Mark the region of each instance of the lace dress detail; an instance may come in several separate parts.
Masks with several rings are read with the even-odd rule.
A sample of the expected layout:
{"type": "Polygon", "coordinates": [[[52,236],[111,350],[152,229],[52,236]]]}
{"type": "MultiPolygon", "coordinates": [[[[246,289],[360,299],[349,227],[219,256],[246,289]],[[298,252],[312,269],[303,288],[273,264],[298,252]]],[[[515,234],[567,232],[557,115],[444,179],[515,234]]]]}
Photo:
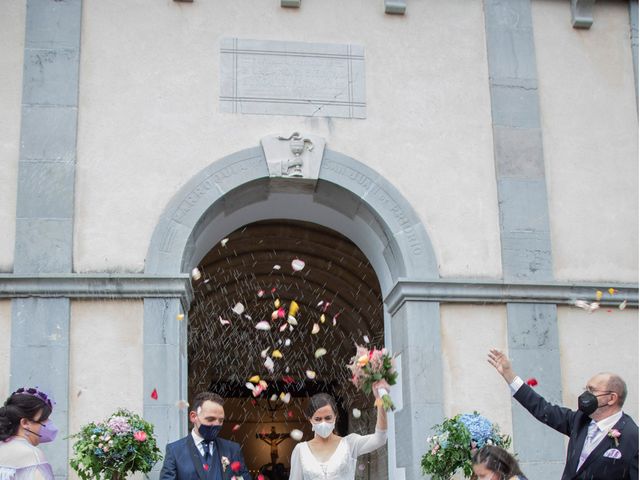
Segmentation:
{"type": "Polygon", "coordinates": [[[19,437],[11,437],[8,441],[0,442],[0,480],[54,480],[52,468],[46,460],[43,453],[36,447],[30,444],[26,439],[19,437]]]}
{"type": "Polygon", "coordinates": [[[294,449],[291,460],[291,471],[289,480],[354,480],[356,471],[357,456],[369,453],[383,446],[386,441],[386,431],[377,430],[374,434],[363,436],[356,434],[351,434],[341,439],[335,451],[327,462],[322,463],[318,461],[311,451],[307,442],[299,443],[294,449]]]}

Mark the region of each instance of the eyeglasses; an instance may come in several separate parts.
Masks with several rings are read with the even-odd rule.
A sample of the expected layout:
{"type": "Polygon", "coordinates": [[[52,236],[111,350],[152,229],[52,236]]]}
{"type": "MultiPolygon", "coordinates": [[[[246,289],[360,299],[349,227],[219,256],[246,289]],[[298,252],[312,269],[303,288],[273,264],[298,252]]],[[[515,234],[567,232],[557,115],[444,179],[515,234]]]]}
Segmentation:
{"type": "Polygon", "coordinates": [[[52,409],[55,403],[46,393],[41,391],[36,388],[27,388],[21,387],[12,393],[12,396],[16,394],[24,394],[33,396],[41,400],[52,409]]]}
{"type": "Polygon", "coordinates": [[[617,393],[613,391],[602,390],[598,390],[597,388],[590,387],[588,386],[584,388],[584,391],[587,392],[594,394],[596,393],[594,392],[602,392],[602,394],[600,396],[608,394],[617,393]]]}

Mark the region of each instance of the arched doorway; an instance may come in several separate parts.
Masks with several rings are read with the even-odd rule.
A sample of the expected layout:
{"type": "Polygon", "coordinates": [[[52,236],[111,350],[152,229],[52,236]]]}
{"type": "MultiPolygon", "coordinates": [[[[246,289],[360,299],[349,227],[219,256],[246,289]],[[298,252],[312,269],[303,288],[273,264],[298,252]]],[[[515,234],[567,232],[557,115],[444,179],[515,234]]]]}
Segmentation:
{"type": "MultiPolygon", "coordinates": [[[[246,225],[231,233],[211,249],[198,265],[199,274],[194,283],[194,295],[189,313],[188,352],[189,374],[189,398],[203,390],[214,391],[226,398],[225,409],[227,419],[222,435],[241,444],[248,467],[254,476],[260,471],[268,478],[285,478],[295,441],[287,435],[296,428],[305,432],[305,440],[313,436],[303,414],[309,395],[325,391],[336,397],[340,413],[337,428],[339,434],[372,433],[375,415],[371,399],[357,392],[350,382],[350,373],[345,366],[354,352],[354,344],[382,347],[385,343],[382,296],[375,272],[363,254],[350,240],[334,231],[312,223],[287,220],[266,220],[246,225]],[[247,380],[256,375],[268,383],[268,388],[259,394],[246,387],[247,380]],[[293,323],[286,322],[293,301],[298,308],[293,323]],[[256,330],[255,325],[266,320],[270,330],[256,330]],[[273,470],[283,473],[271,476],[273,470]]],[[[386,448],[359,459],[359,479],[387,479],[386,448]]]]}
{"type": "MultiPolygon", "coordinates": [[[[385,343],[399,358],[400,377],[394,393],[399,408],[390,419],[388,452],[390,478],[421,478],[419,460],[423,451],[424,433],[442,418],[443,410],[439,303],[412,296],[411,282],[438,278],[437,263],[426,231],[410,205],[386,179],[359,161],[324,148],[324,140],[309,134],[316,147],[312,157],[302,153],[303,164],[312,164],[311,172],[299,178],[288,176],[284,168],[290,153],[286,143],[280,154],[271,147],[285,138],[272,136],[262,140],[262,146],[241,151],[212,163],[191,179],[174,197],[165,210],[154,232],[145,264],[145,274],[188,278],[189,273],[206,255],[209,250],[231,232],[245,225],[273,218],[311,222],[338,232],[355,244],[369,261],[377,277],[384,302],[384,321],[385,343]]],[[[144,339],[144,390],[166,392],[163,398],[144,398],[144,415],[158,425],[157,432],[161,444],[178,438],[187,432],[186,415],[175,407],[188,393],[187,342],[187,321],[176,322],[176,316],[188,313],[193,292],[186,292],[183,298],[145,298],[144,339]]]]}

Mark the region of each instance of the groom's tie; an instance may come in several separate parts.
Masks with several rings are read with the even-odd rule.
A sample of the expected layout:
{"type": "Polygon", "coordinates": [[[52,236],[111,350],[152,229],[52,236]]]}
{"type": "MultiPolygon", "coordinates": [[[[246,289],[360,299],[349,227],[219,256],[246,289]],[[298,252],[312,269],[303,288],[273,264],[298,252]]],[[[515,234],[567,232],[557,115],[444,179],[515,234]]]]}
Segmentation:
{"type": "Polygon", "coordinates": [[[599,430],[596,422],[592,420],[588,428],[587,436],[584,443],[578,464],[577,469],[578,471],[586,459],[593,450],[594,445],[592,445],[594,439],[599,430]]]}

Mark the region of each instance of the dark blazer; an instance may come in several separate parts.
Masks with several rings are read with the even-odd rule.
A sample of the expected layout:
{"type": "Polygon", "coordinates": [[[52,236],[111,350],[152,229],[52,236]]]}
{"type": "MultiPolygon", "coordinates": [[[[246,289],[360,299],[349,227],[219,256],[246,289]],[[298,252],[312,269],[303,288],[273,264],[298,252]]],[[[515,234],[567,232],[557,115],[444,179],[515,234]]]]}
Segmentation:
{"type": "Polygon", "coordinates": [[[638,480],[638,427],[630,417],[623,413],[622,418],[613,426],[621,433],[617,446],[615,440],[607,435],[595,448],[587,458],[579,470],[576,470],[591,418],[580,411],[575,411],[549,403],[529,386],[524,383],[515,394],[514,398],[530,412],[535,418],[569,437],[565,468],[561,480],[638,480]],[[617,455],[621,458],[611,458],[617,455]]]}
{"type": "MultiPolygon", "coordinates": [[[[209,480],[215,477],[204,470],[202,457],[190,433],[183,438],[167,445],[163,466],[160,473],[160,480],[209,480]]],[[[218,459],[213,458],[213,468],[218,468],[223,480],[231,479],[234,474],[229,465],[223,472],[221,457],[226,457],[230,463],[238,460],[241,464],[241,470],[235,475],[247,480],[253,480],[247,470],[239,444],[222,438],[216,438],[216,448],[218,459]]]]}

